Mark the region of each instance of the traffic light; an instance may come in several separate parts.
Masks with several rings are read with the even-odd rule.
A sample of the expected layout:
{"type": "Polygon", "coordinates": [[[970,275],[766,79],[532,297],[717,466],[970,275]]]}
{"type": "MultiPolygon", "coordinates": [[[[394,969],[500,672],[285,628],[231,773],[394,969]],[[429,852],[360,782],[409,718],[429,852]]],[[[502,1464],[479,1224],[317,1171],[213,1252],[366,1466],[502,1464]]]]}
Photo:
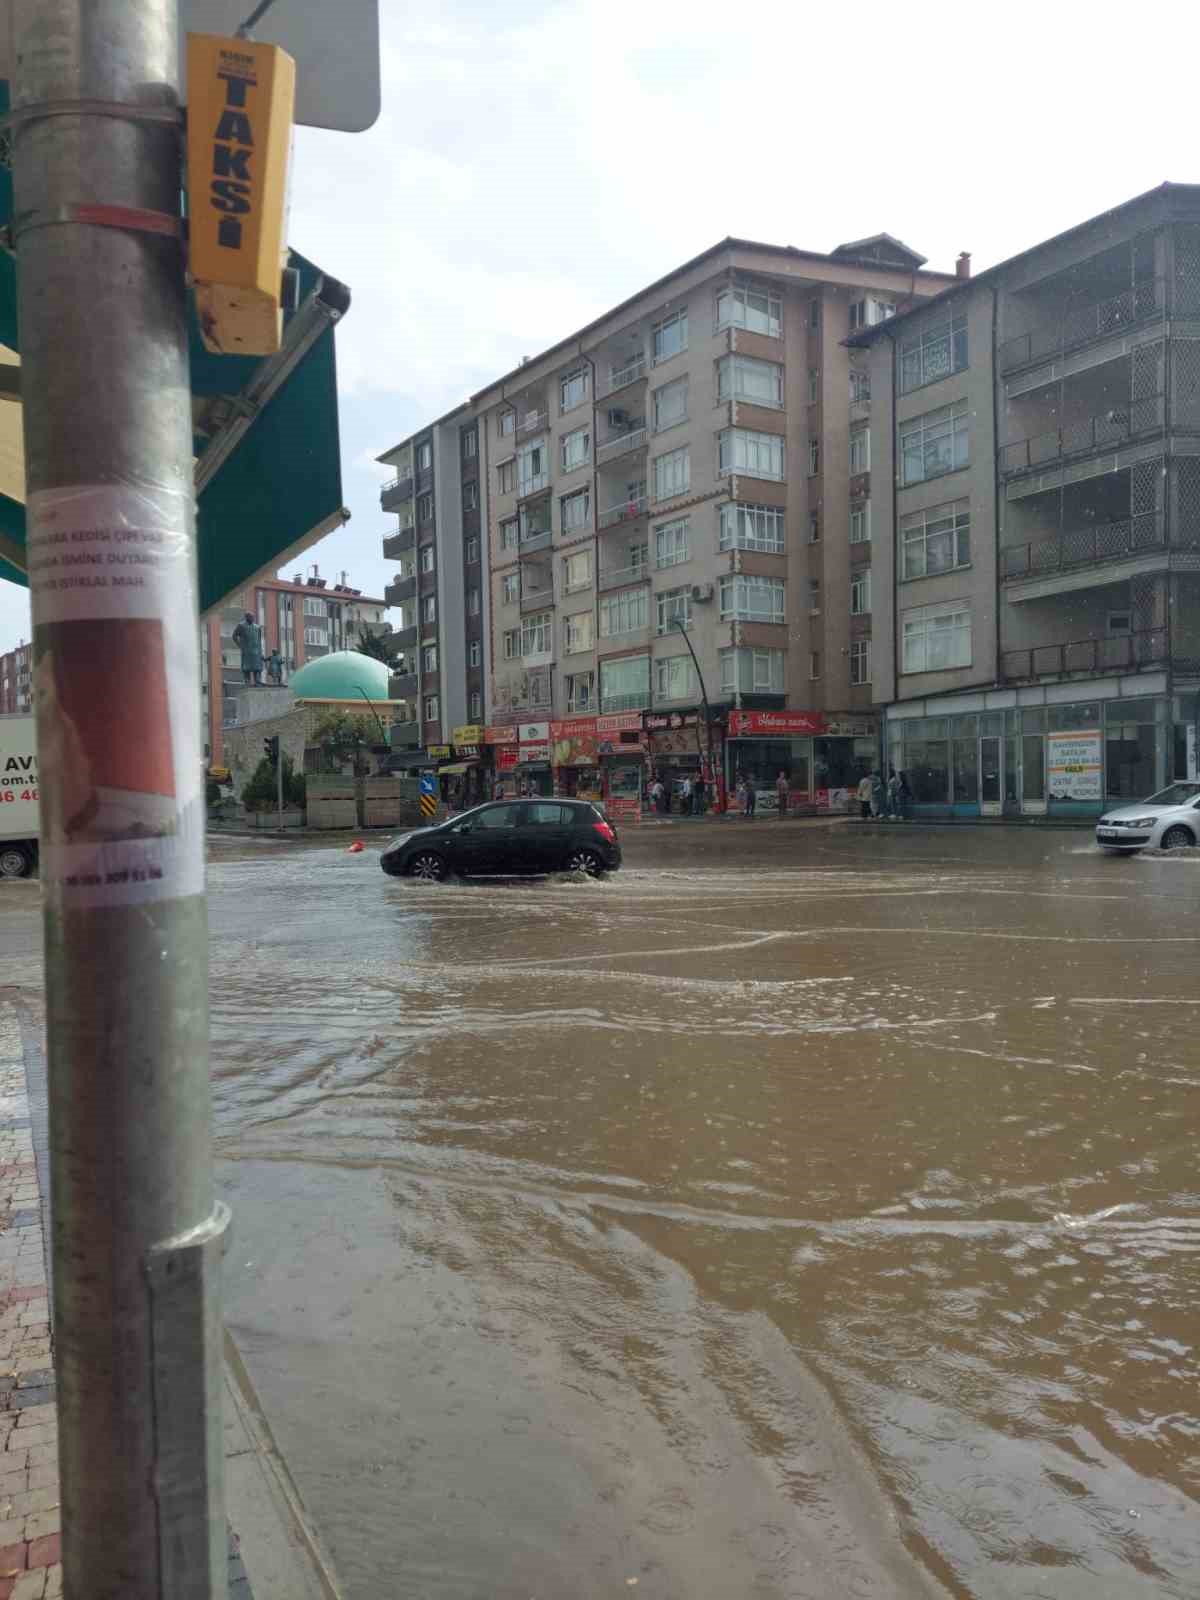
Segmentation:
{"type": "Polygon", "coordinates": [[[272,736],[264,739],[263,744],[266,759],[273,768],[278,765],[280,751],[280,741],[279,736],[272,736]]]}

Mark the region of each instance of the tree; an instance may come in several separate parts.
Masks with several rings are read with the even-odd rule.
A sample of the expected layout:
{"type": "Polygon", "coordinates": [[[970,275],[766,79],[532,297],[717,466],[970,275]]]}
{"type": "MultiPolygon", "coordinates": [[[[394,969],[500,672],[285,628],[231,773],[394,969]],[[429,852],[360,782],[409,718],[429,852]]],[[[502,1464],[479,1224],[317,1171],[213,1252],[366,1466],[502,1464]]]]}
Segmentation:
{"type": "Polygon", "coordinates": [[[365,624],[359,623],[356,650],[373,659],[380,661],[390,669],[394,670],[399,653],[390,642],[392,634],[374,632],[365,624]]]}
{"type": "MultiPolygon", "coordinates": [[[[246,809],[254,811],[271,811],[278,805],[276,768],[264,757],[260,761],[250,780],[243,790],[242,799],[246,809]]],[[[283,797],[285,806],[302,809],[305,805],[306,789],[304,773],[295,773],[292,758],[285,753],[281,755],[283,769],[283,797]]]]}

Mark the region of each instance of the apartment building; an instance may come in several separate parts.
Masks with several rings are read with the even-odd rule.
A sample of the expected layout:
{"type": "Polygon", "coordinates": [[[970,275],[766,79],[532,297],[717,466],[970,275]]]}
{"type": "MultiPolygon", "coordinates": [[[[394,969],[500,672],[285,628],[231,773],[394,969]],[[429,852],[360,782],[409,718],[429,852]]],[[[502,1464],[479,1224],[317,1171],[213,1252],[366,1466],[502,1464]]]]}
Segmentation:
{"type": "Polygon", "coordinates": [[[667,777],[696,767],[715,746],[727,781],[742,772],[773,796],[777,771],[786,769],[796,800],[828,799],[856,781],[878,750],[871,667],[872,521],[869,359],[846,345],[847,336],[945,289],[955,279],[923,270],[924,258],[888,234],[877,234],[823,254],[729,238],[472,397],[486,469],[492,702],[486,732],[501,769],[515,772],[528,786],[560,792],[634,793],[647,765],[667,777]]]}
{"type": "MultiPolygon", "coordinates": [[[[367,596],[349,584],[344,571],[331,583],[314,563],[306,572],[298,572],[290,579],[264,578],[248,589],[229,598],[223,606],[200,621],[202,721],[205,753],[211,765],[223,765],[223,729],[238,724],[242,684],[240,649],[231,636],[247,611],[253,613],[262,628],[266,655],[278,651],[281,661],[280,683],[286,685],[291,674],[309,661],[337,651],[356,648],[364,631],[387,632],[385,598],[367,596]]],[[[271,681],[264,670],[263,683],[271,681]]]]}
{"type": "Polygon", "coordinates": [[[918,806],[935,813],[1084,814],[1147,795],[1173,778],[1194,777],[1200,672],[1200,187],[1167,184],[996,266],[849,342],[867,359],[873,403],[869,445],[884,492],[873,500],[875,633],[874,694],[885,715],[889,760],[908,775],[918,806]]]}
{"type": "Polygon", "coordinates": [[[484,441],[473,407],[463,406],[407,439],[378,458],[395,471],[381,492],[381,508],[397,515],[397,530],[383,540],[383,554],[399,563],[399,576],[385,589],[388,603],[400,609],[395,642],[402,651],[391,684],[392,697],[404,702],[393,729],[393,747],[419,758],[444,759],[451,745],[481,746],[488,701],[488,622],[490,607],[484,551],[487,481],[483,466],[484,441]]]}
{"type": "Polygon", "coordinates": [[[12,650],[0,656],[0,714],[29,712],[33,710],[32,676],[33,648],[31,644],[21,642],[12,650]]]}

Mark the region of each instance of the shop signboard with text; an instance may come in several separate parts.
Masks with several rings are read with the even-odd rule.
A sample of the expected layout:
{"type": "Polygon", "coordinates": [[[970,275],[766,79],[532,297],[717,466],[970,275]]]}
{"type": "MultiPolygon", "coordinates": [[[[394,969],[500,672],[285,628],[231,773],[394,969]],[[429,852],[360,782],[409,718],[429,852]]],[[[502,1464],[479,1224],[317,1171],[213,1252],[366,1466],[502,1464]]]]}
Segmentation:
{"type": "Polygon", "coordinates": [[[515,745],[518,741],[518,729],[516,725],[506,726],[495,726],[489,725],[484,730],[484,744],[491,746],[515,745]]]}
{"type": "Polygon", "coordinates": [[[1047,734],[1047,793],[1052,800],[1101,802],[1103,798],[1102,767],[1102,733],[1098,728],[1078,731],[1051,732],[1047,734]]]}
{"type": "Polygon", "coordinates": [[[744,711],[735,709],[729,713],[728,734],[733,738],[785,739],[826,733],[826,719],[823,713],[812,711],[744,711]]]}
{"type": "Polygon", "coordinates": [[[550,722],[551,762],[556,767],[593,766],[597,759],[596,717],[581,717],[550,722]]]}

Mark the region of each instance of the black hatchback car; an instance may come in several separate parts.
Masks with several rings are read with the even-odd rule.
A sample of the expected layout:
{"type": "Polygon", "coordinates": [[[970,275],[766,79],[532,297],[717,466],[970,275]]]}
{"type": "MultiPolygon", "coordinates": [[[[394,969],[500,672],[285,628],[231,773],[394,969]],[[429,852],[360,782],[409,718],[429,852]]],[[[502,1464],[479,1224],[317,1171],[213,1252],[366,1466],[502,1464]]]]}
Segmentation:
{"type": "Polygon", "coordinates": [[[586,801],[536,799],[490,802],[439,824],[411,831],[392,840],[382,854],[381,865],[386,874],[440,881],[450,876],[545,874],[573,870],[596,876],[619,868],[622,854],[616,831],[598,806],[586,801]]]}

